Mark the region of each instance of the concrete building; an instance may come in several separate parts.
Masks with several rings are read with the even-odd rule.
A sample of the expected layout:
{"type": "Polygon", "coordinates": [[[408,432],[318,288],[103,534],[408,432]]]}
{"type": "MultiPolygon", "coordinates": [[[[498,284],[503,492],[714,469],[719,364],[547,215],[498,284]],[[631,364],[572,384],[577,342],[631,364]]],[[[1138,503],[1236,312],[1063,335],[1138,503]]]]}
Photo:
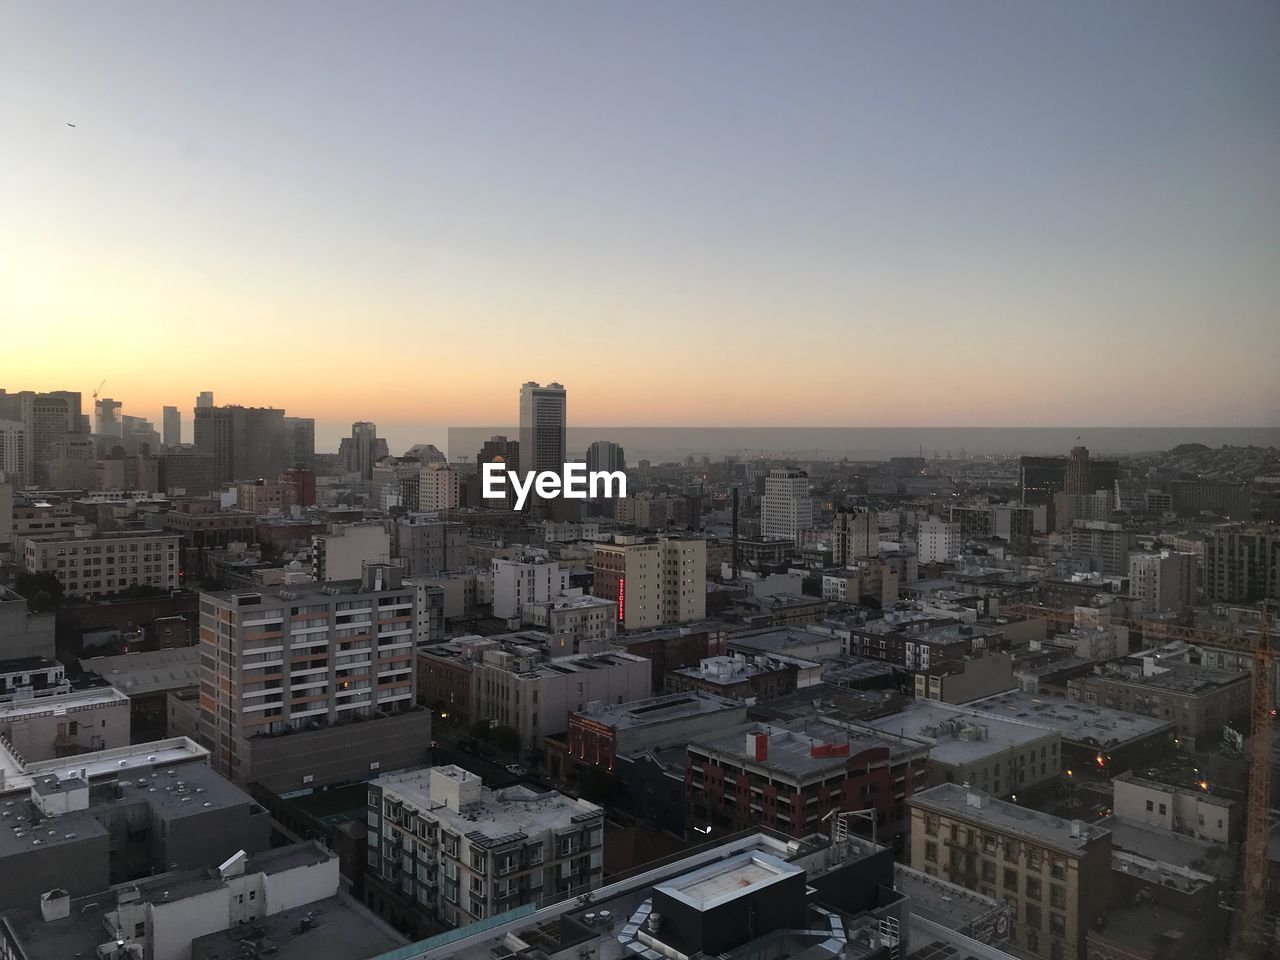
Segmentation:
{"type": "Polygon", "coordinates": [[[954,784],[944,784],[911,796],[910,866],[994,898],[1003,897],[1015,908],[1010,942],[1024,954],[1046,960],[1084,960],[1087,931],[1106,913],[1111,876],[1112,843],[1109,831],[1078,821],[1068,821],[1012,804],[954,784]]]}
{"type": "Polygon", "coordinates": [[[47,891],[60,890],[72,898],[104,893],[108,887],[172,870],[206,869],[242,850],[257,853],[269,848],[269,815],[246,794],[184,754],[175,740],[143,745],[150,752],[131,754],[133,748],[75,759],[76,767],[54,762],[27,778],[25,784],[3,786],[6,826],[0,833],[0,909],[36,910],[47,891]],[[173,766],[161,766],[163,757],[176,757],[173,766]]]}
{"type": "Polygon", "coordinates": [[[836,511],[832,532],[832,564],[841,567],[853,567],[859,560],[874,558],[879,555],[879,530],[877,514],[872,510],[850,511],[836,511]]]}
{"type": "Polygon", "coordinates": [[[285,416],[284,422],[287,463],[286,468],[298,468],[304,470],[313,470],[315,454],[315,419],[311,418],[285,416]]]}
{"type": "Polygon", "coordinates": [[[1207,749],[1219,742],[1226,724],[1239,730],[1248,729],[1250,675],[1246,672],[1223,670],[1156,658],[1139,653],[1124,660],[1108,662],[1101,672],[1068,681],[1068,696],[1073,700],[1173,722],[1186,749],[1207,749]]]}
{"type": "Polygon", "coordinates": [[[48,486],[59,489],[95,489],[98,483],[98,465],[95,442],[92,437],[82,434],[64,434],[49,441],[46,457],[36,463],[37,474],[43,476],[48,486]]]}
{"type": "Polygon", "coordinates": [[[611,601],[591,596],[562,594],[544,602],[525,603],[521,609],[521,620],[523,624],[544,630],[558,638],[569,640],[572,653],[602,652],[617,635],[617,605],[611,601]]]}
{"type": "Polygon", "coordinates": [[[1174,480],[1169,483],[1172,510],[1180,517],[1196,517],[1204,512],[1233,520],[1246,521],[1251,517],[1249,488],[1247,484],[1198,479],[1194,480],[1174,480]]]}
{"type": "Polygon", "coordinates": [[[375,424],[370,422],[356,422],[352,424],[349,449],[349,457],[346,467],[347,471],[365,480],[372,480],[374,466],[377,461],[377,429],[375,424]]]}
{"type": "Polygon", "coordinates": [[[0,420],[0,477],[12,484],[23,485],[28,483],[30,474],[27,467],[25,434],[22,422],[18,420],[0,420]]]}
{"type": "Polygon", "coordinates": [[[1106,576],[1124,576],[1128,574],[1131,534],[1120,524],[1098,521],[1085,521],[1077,520],[1072,523],[1069,533],[1069,551],[1072,556],[1088,561],[1091,570],[1106,576]]]}
{"type": "Polygon", "coordinates": [[[653,538],[616,536],[613,543],[597,543],[593,545],[593,595],[617,603],[618,623],[625,629],[636,629],[689,622],[703,619],[706,614],[706,541],[700,538],[660,537],[653,538]]]}
{"type": "Polygon", "coordinates": [[[437,766],[378,777],[369,783],[367,901],[384,914],[392,904],[450,926],[464,927],[526,905],[579,896],[600,887],[603,867],[603,809],[552,791],[540,793],[522,785],[494,791],[484,787],[479,776],[456,766],[437,766]]]}
{"type": "Polygon", "coordinates": [[[952,704],[965,703],[1016,688],[1013,672],[1013,657],[1008,653],[997,651],[987,651],[979,655],[945,663],[916,673],[914,679],[916,698],[923,700],[936,700],[952,704]]]}
{"type": "Polygon", "coordinates": [[[959,555],[961,547],[960,530],[959,524],[944,520],[936,516],[931,516],[917,526],[917,554],[919,563],[936,563],[945,562],[959,555]]]}
{"type": "Polygon", "coordinates": [[[218,487],[218,473],[217,458],[212,454],[193,449],[164,451],[157,459],[159,464],[159,491],[170,495],[199,497],[206,496],[218,487]]]}
{"type": "Polygon", "coordinates": [[[404,561],[407,575],[416,577],[431,576],[445,572],[462,570],[468,566],[466,526],[460,523],[443,521],[434,515],[418,513],[398,517],[391,529],[391,555],[404,561]]]}
{"type": "Polygon", "coordinates": [[[223,484],[244,480],[278,477],[290,464],[292,446],[286,434],[283,409],[233,406],[197,406],[194,412],[194,443],[200,451],[214,456],[216,481],[223,484]]]}
{"type": "Polygon", "coordinates": [[[67,596],[93,599],[118,593],[131,586],[140,584],[165,590],[176,589],[179,584],[179,536],[152,532],[121,532],[109,536],[71,537],[64,534],[55,538],[39,539],[28,537],[21,540],[19,554],[22,568],[29,573],[47,572],[56,575],[67,596]]]}
{"type": "Polygon", "coordinates": [[[612,441],[595,441],[587,448],[585,460],[588,473],[600,471],[614,472],[619,471],[626,472],[626,461],[625,452],[622,446],[612,441]]]}
{"type": "Polygon", "coordinates": [[[569,572],[561,570],[558,562],[550,558],[544,553],[531,551],[518,554],[510,558],[494,558],[491,562],[493,617],[509,620],[519,619],[525,604],[545,604],[569,588],[569,572]]]}
{"type": "Polygon", "coordinates": [[[763,700],[786,695],[821,682],[822,665],[818,662],[783,655],[765,654],[748,657],[741,654],[703,658],[696,666],[678,668],[667,673],[665,686],[668,691],[699,691],[730,698],[763,700]]]}
{"type": "Polygon", "coordinates": [[[1254,527],[1233,526],[1215,528],[1205,544],[1204,557],[1204,587],[1206,600],[1229,602],[1255,602],[1264,598],[1280,598],[1280,531],[1273,527],[1254,527]]]}
{"type": "Polygon", "coordinates": [[[809,491],[809,477],[806,471],[790,469],[773,469],[765,479],[765,493],[761,502],[760,523],[760,534],[764,537],[777,537],[799,542],[805,532],[813,529],[813,501],[809,491]]]}
{"type": "Polygon", "coordinates": [[[928,786],[944,783],[969,784],[985,793],[1001,797],[1055,782],[1062,771],[1061,734],[1057,729],[1038,725],[1028,720],[998,717],[986,711],[937,702],[917,701],[898,713],[862,721],[863,725],[887,736],[905,737],[928,745],[928,786]]]}
{"type": "Polygon", "coordinates": [[[1165,550],[1158,553],[1132,554],[1129,559],[1129,594],[1137,600],[1141,612],[1160,613],[1168,611],[1181,611],[1196,601],[1196,557],[1188,553],[1176,553],[1165,550]]]}
{"type": "Polygon", "coordinates": [[[746,705],[741,701],[696,691],[670,694],[621,703],[593,702],[569,716],[567,734],[567,756],[572,765],[598,767],[613,773],[617,757],[686,743],[691,738],[715,733],[747,722],[746,705]]]}
{"type": "Polygon", "coordinates": [[[87,674],[96,675],[129,699],[131,742],[165,739],[178,733],[167,729],[168,697],[170,693],[198,692],[200,679],[199,650],[195,645],[170,649],[139,651],[109,656],[86,657],[80,660],[81,669],[87,674]]]}
{"type": "Polygon", "coordinates": [[[877,560],[857,560],[838,572],[822,573],[822,599],[855,604],[867,597],[872,598],[882,606],[890,606],[898,600],[900,583],[898,574],[891,565],[877,560]]]}
{"type": "Polygon", "coordinates": [[[238,484],[236,505],[241,509],[258,515],[287,513],[295,503],[296,488],[293,484],[282,480],[257,479],[251,482],[238,484]]]}
{"type": "Polygon", "coordinates": [[[1243,814],[1242,805],[1235,801],[1210,793],[1207,780],[1193,788],[1164,783],[1127,772],[1113,779],[1113,813],[1116,818],[1157,828],[1169,832],[1193,837],[1199,840],[1226,845],[1241,840],[1243,814]]]}
{"type": "Polygon", "coordinates": [[[175,406],[164,406],[162,412],[162,443],[167,447],[175,447],[180,445],[182,441],[181,420],[181,414],[179,408],[175,406]]]}
{"type": "Polygon", "coordinates": [[[71,691],[70,682],[66,679],[65,666],[57,660],[37,657],[18,659],[0,660],[0,702],[26,701],[63,695],[71,691]]]}
{"type": "Polygon", "coordinates": [[[693,831],[705,826],[714,831],[738,831],[759,824],[797,838],[821,831],[832,811],[873,811],[879,838],[895,835],[905,823],[907,800],[925,784],[927,750],[923,745],[817,721],[788,726],[753,723],[692,738],[686,750],[686,822],[693,831]]]}
{"type": "Polygon", "coordinates": [[[66,691],[44,696],[0,702],[0,734],[12,750],[28,762],[39,761],[125,746],[130,743],[130,715],[128,698],[114,687],[98,687],[82,690],[66,691]]]}
{"type": "Polygon", "coordinates": [[[446,464],[434,464],[420,469],[419,486],[419,510],[428,512],[456,508],[460,505],[461,480],[459,472],[446,464]]]}
{"type": "Polygon", "coordinates": [[[35,658],[52,659],[55,655],[55,616],[53,612],[31,613],[27,599],[6,587],[0,586],[0,662],[18,659],[35,658]]]}
{"type": "Polygon", "coordinates": [[[566,448],[567,429],[566,390],[561,384],[553,382],[544,387],[530,380],[521,386],[519,402],[520,425],[519,446],[520,469],[524,473],[546,471],[561,472],[567,459],[566,448]]]}
{"type": "Polygon", "coordinates": [[[215,768],[239,783],[257,782],[276,793],[313,789],[330,784],[362,780],[373,770],[399,768],[421,762],[430,739],[430,712],[415,708],[415,589],[403,586],[399,568],[370,564],[361,580],[264,588],[260,591],[204,593],[200,598],[202,739],[211,747],[215,768]]]}
{"type": "Polygon", "coordinates": [[[312,536],[312,577],[318,583],[359,579],[365,566],[371,563],[388,562],[391,555],[391,537],[382,521],[364,522],[332,525],[329,533],[312,536]]]}

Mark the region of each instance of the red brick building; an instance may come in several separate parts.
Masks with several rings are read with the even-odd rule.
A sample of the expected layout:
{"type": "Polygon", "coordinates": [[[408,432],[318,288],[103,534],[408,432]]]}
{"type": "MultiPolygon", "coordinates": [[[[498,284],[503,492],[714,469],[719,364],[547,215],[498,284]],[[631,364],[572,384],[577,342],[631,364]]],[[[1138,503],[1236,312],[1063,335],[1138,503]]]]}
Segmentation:
{"type": "Polygon", "coordinates": [[[653,672],[653,693],[663,692],[667,672],[696,665],[705,658],[723,655],[727,652],[728,624],[714,621],[703,621],[680,626],[628,632],[610,641],[614,647],[650,660],[653,672]]]}

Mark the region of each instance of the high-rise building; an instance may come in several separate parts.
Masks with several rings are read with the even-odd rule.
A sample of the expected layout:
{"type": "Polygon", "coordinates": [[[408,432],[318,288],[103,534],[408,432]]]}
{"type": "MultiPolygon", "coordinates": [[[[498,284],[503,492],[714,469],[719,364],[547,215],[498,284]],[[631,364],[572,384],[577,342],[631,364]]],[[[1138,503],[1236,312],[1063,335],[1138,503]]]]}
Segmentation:
{"type": "Polygon", "coordinates": [[[1195,555],[1188,553],[1178,553],[1165,550],[1158,553],[1132,554],[1129,559],[1130,595],[1139,601],[1142,611],[1150,613],[1158,613],[1166,611],[1179,611],[1195,601],[1195,555]]]}
{"type": "Polygon", "coordinates": [[[492,611],[495,618],[508,620],[520,618],[525,603],[546,603],[564,591],[568,585],[568,571],[561,571],[559,563],[544,553],[517,556],[513,558],[494,558],[491,562],[493,593],[492,611]]]}
{"type": "Polygon", "coordinates": [[[205,408],[214,406],[214,395],[212,391],[202,391],[197,396],[195,404],[196,408],[205,408]]]}
{"type": "Polygon", "coordinates": [[[1198,479],[1194,480],[1175,480],[1170,483],[1171,504],[1174,511],[1180,517],[1193,517],[1205,512],[1235,520],[1249,520],[1251,515],[1249,488],[1247,484],[1198,479]]]}
{"type": "Polygon", "coordinates": [[[120,414],[122,403],[111,398],[105,397],[95,400],[94,427],[94,433],[99,436],[113,436],[118,437],[122,435],[122,428],[120,414]]]}
{"type": "Polygon", "coordinates": [[[22,485],[28,482],[29,476],[27,468],[25,434],[22,422],[18,420],[10,420],[0,419],[0,477],[15,485],[22,485]]]}
{"type": "Polygon", "coordinates": [[[315,418],[285,416],[284,423],[289,462],[287,466],[310,470],[314,469],[315,437],[315,418]]]}
{"type": "Polygon", "coordinates": [[[215,457],[218,483],[278,477],[287,466],[290,453],[285,430],[284,411],[280,409],[233,406],[196,407],[195,414],[194,441],[200,450],[215,457]]]}
{"type": "Polygon", "coordinates": [[[595,441],[588,448],[585,459],[588,472],[606,471],[613,472],[626,470],[625,450],[617,443],[610,441],[595,441]]]}
{"type": "Polygon", "coordinates": [[[461,570],[467,566],[467,542],[466,527],[461,523],[441,521],[432,515],[417,513],[398,517],[391,530],[391,544],[392,556],[403,560],[409,576],[428,576],[447,571],[461,570]]]}
{"type": "Polygon", "coordinates": [[[420,470],[418,486],[418,509],[428,512],[455,508],[459,506],[461,483],[459,472],[446,464],[433,464],[420,470]]]}
{"type": "Polygon", "coordinates": [[[545,471],[561,472],[566,461],[566,390],[561,384],[553,382],[544,387],[533,381],[522,384],[520,395],[520,467],[523,473],[545,471]]]}
{"type": "MultiPolygon", "coordinates": [[[[1065,490],[1069,460],[1061,456],[1021,456],[1019,467],[1019,475],[1022,505],[1031,506],[1042,504],[1052,505],[1054,494],[1065,490]]],[[[1092,489],[1082,491],[1088,493],[1102,489],[1113,490],[1116,481],[1119,477],[1119,462],[1114,460],[1101,460],[1087,459],[1087,483],[1092,489]]],[[[1079,468],[1072,484],[1079,484],[1079,468]]]]}
{"type": "Polygon", "coordinates": [[[349,461],[346,465],[348,472],[358,475],[361,479],[371,480],[373,476],[373,468],[377,460],[377,426],[370,422],[354,422],[351,429],[351,443],[349,449],[349,461]]]}
{"type": "Polygon", "coordinates": [[[49,464],[54,442],[65,435],[82,433],[81,396],[78,392],[60,391],[41,393],[23,391],[15,395],[6,396],[4,419],[18,419],[22,424],[25,449],[24,453],[27,475],[24,479],[25,484],[49,482],[49,464]],[[11,414],[16,405],[17,418],[11,414]]]}
{"type": "Polygon", "coordinates": [[[1215,528],[1204,546],[1206,600],[1211,601],[1238,602],[1252,602],[1267,598],[1280,598],[1280,531],[1273,526],[1249,528],[1237,525],[1215,528]]]}
{"type": "Polygon", "coordinates": [[[1089,560],[1092,570],[1106,576],[1126,576],[1129,571],[1129,547],[1132,535],[1120,524],[1098,521],[1084,521],[1076,520],[1070,529],[1070,552],[1073,557],[1089,560]]]}
{"type": "Polygon", "coordinates": [[[963,545],[959,522],[944,521],[939,516],[932,516],[918,524],[917,531],[917,550],[919,563],[927,563],[944,562],[959,555],[963,545]]]}
{"type": "Polygon", "coordinates": [[[162,443],[168,447],[174,447],[181,444],[181,414],[179,408],[175,406],[164,406],[162,412],[162,443]]]}
{"type": "Polygon", "coordinates": [[[787,539],[798,542],[804,532],[813,529],[813,502],[809,492],[809,477],[806,471],[783,468],[771,470],[765,481],[765,493],[761,504],[760,531],[762,536],[787,539]]]}
{"type": "Polygon", "coordinates": [[[1063,491],[1067,495],[1092,493],[1094,489],[1088,449],[1081,445],[1072,448],[1065,469],[1063,491]]]}
{"type": "Polygon", "coordinates": [[[593,550],[593,595],[617,602],[619,625],[627,630],[700,620],[706,616],[706,541],[699,538],[617,536],[613,543],[595,543],[593,550]]]}
{"type": "Polygon", "coordinates": [[[380,766],[390,769],[421,763],[429,740],[430,711],[415,711],[415,589],[402,584],[399,568],[371,563],[360,580],[263,588],[260,592],[228,591],[201,594],[201,737],[211,749],[214,769],[240,783],[255,781],[276,793],[364,779],[380,766]]]}
{"type": "Polygon", "coordinates": [[[876,557],[879,553],[879,531],[877,515],[871,510],[841,510],[836,513],[833,524],[833,535],[832,539],[833,553],[832,563],[836,566],[849,567],[855,566],[858,560],[876,557]]]}

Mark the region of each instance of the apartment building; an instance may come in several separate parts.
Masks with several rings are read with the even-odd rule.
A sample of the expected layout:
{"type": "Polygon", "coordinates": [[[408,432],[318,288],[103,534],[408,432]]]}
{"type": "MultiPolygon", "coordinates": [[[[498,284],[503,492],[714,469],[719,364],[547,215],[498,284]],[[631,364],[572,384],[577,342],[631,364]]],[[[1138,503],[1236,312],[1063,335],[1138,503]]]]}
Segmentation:
{"type": "Polygon", "coordinates": [[[493,617],[510,620],[519,618],[525,604],[546,603],[569,587],[569,573],[561,570],[558,562],[544,553],[534,552],[523,552],[512,558],[494,558],[491,562],[493,600],[492,605],[493,617]]]}
{"type": "Polygon", "coordinates": [[[616,602],[618,624],[627,630],[689,622],[705,618],[706,607],[706,541],[701,538],[616,536],[613,543],[596,543],[593,548],[593,595],[616,602]]]}
{"type": "Polygon", "coordinates": [[[813,529],[813,501],[809,491],[809,477],[806,471],[790,469],[773,469],[765,479],[765,493],[761,502],[760,521],[760,534],[765,537],[777,537],[799,542],[805,532],[813,529]]]}
{"type": "Polygon", "coordinates": [[[962,545],[960,523],[947,521],[937,516],[931,516],[917,526],[917,554],[919,563],[933,563],[944,562],[958,556],[962,545]]]}
{"type": "Polygon", "coordinates": [[[396,907],[453,927],[461,927],[531,904],[541,904],[584,894],[602,885],[604,810],[593,804],[554,792],[537,792],[523,785],[494,791],[483,786],[480,776],[456,766],[437,766],[377,777],[368,784],[368,858],[366,903],[382,913],[396,907]]]}
{"type": "Polygon", "coordinates": [[[56,575],[66,596],[93,599],[118,593],[131,586],[142,585],[168,590],[176,589],[179,584],[179,536],[148,531],[115,533],[109,536],[70,537],[65,533],[55,537],[22,539],[20,553],[23,570],[31,573],[46,572],[56,575]]]}
{"type": "Polygon", "coordinates": [[[685,771],[686,823],[691,830],[736,831],[762,825],[797,838],[824,831],[825,818],[833,811],[875,811],[876,836],[883,841],[898,833],[905,822],[906,800],[925,785],[927,749],[923,744],[886,738],[865,730],[855,730],[820,721],[797,722],[788,726],[755,723],[694,737],[687,746],[685,771]]]}
{"type": "Polygon", "coordinates": [[[467,529],[462,523],[442,521],[432,514],[408,514],[397,519],[391,529],[391,556],[404,560],[408,576],[432,576],[443,572],[460,570],[467,567],[467,529]]]}
{"type": "Polygon", "coordinates": [[[257,479],[252,482],[240,483],[237,488],[237,506],[241,509],[258,515],[287,512],[295,505],[297,488],[292,482],[284,480],[257,479]]]}
{"type": "Polygon", "coordinates": [[[1228,844],[1241,840],[1243,816],[1242,803],[1210,793],[1211,784],[1206,780],[1189,785],[1180,785],[1162,782],[1138,776],[1129,771],[1113,779],[1113,813],[1117,819],[1143,824],[1211,843],[1228,844]]]}
{"type": "Polygon", "coordinates": [[[29,762],[40,761],[126,746],[130,743],[130,702],[127,696],[113,687],[106,686],[80,690],[65,690],[60,687],[50,695],[31,698],[21,697],[0,703],[0,734],[16,752],[29,762]]]}
{"type": "Polygon", "coordinates": [[[1250,528],[1235,526],[1215,528],[1204,546],[1204,587],[1206,599],[1210,601],[1239,602],[1253,602],[1266,598],[1280,598],[1280,532],[1273,527],[1250,528]]]}
{"type": "Polygon", "coordinates": [[[705,657],[696,665],[672,670],[665,677],[665,688],[670,692],[699,691],[725,697],[741,699],[754,698],[762,700],[780,697],[821,682],[822,665],[817,662],[783,655],[765,654],[749,656],[736,652],[730,655],[705,657]]]}
{"type": "Polygon", "coordinates": [[[943,784],[910,797],[910,867],[992,897],[1004,899],[1013,910],[1010,941],[1021,953],[1044,960],[1085,960],[1087,931],[1105,915],[1111,883],[1112,842],[1109,830],[1077,821],[1069,821],[1000,800],[956,784],[943,784]]]}
{"type": "Polygon", "coordinates": [[[558,637],[569,639],[572,653],[601,652],[617,634],[617,604],[605,599],[581,594],[562,594],[544,602],[524,603],[521,615],[522,623],[541,629],[558,637]]]}
{"type": "Polygon", "coordinates": [[[1069,551],[1072,556],[1088,561],[1091,569],[1105,576],[1126,576],[1129,569],[1129,549],[1132,538],[1130,532],[1120,524],[1101,521],[1074,520],[1069,531],[1069,551]]]}
{"type": "Polygon", "coordinates": [[[252,592],[225,591],[200,595],[202,738],[210,748],[215,769],[239,783],[258,782],[278,793],[367,778],[369,770],[401,768],[422,761],[430,736],[430,712],[415,708],[415,588],[402,585],[399,567],[369,564],[362,580],[272,587],[252,592]]]}
{"type": "Polygon", "coordinates": [[[1136,599],[1141,612],[1154,613],[1182,610],[1196,600],[1196,557],[1189,553],[1166,552],[1133,554],[1129,559],[1130,595],[1136,599]]]}
{"type": "Polygon", "coordinates": [[[834,517],[832,531],[832,563],[839,567],[850,567],[856,565],[857,561],[877,557],[879,552],[879,529],[877,512],[868,510],[856,511],[837,511],[834,517]]]}
{"type": "Polygon", "coordinates": [[[312,577],[317,582],[357,580],[366,564],[387,561],[391,553],[391,538],[381,520],[356,523],[334,524],[329,532],[312,536],[312,577]]]}

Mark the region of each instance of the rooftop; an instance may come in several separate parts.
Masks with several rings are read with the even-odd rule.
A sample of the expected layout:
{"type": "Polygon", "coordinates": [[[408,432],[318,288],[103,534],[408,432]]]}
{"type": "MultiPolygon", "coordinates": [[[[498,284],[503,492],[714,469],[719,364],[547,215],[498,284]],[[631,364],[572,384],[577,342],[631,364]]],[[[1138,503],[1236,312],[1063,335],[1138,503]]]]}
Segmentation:
{"type": "Polygon", "coordinates": [[[18,722],[26,718],[45,714],[61,716],[69,712],[105,706],[117,703],[128,704],[128,697],[112,686],[102,686],[81,690],[73,690],[31,699],[0,702],[0,724],[18,722]]]}
{"type": "Polygon", "coordinates": [[[797,721],[787,726],[756,723],[741,725],[725,732],[696,737],[689,744],[690,749],[697,748],[731,758],[737,762],[764,768],[775,774],[787,775],[798,779],[821,775],[832,770],[846,767],[851,759],[864,751],[882,749],[891,757],[898,757],[908,752],[907,748],[862,730],[852,730],[819,721],[797,721]],[[748,751],[747,736],[764,733],[768,737],[767,754],[764,759],[756,760],[754,750],[748,751]]]}
{"type": "Polygon", "coordinates": [[[121,692],[130,696],[138,696],[198,685],[200,677],[198,646],[137,652],[111,656],[94,657],[81,660],[82,668],[96,673],[121,692]]]}
{"type": "Polygon", "coordinates": [[[728,637],[728,646],[764,653],[804,655],[804,651],[820,645],[831,646],[833,650],[838,648],[839,641],[832,637],[798,628],[771,627],[731,633],[728,637]]]}
{"type": "Polygon", "coordinates": [[[667,883],[655,886],[654,890],[701,911],[709,910],[793,876],[802,875],[805,871],[770,854],[759,852],[744,852],[721,862],[703,867],[667,883]]]}
{"type": "Polygon", "coordinates": [[[61,758],[24,763],[0,745],[0,797],[27,793],[39,776],[54,775],[64,777],[76,775],[91,781],[146,773],[154,769],[167,769],[180,766],[185,772],[194,761],[207,764],[208,751],[187,737],[178,737],[61,758]]]}
{"type": "Polygon", "coordinates": [[[192,940],[192,950],[208,960],[244,960],[246,940],[256,946],[259,956],[269,956],[274,960],[313,960],[318,957],[352,960],[375,956],[406,944],[406,939],[353,899],[342,893],[254,921],[246,927],[240,926],[192,940]]]}
{"type": "Polygon", "coordinates": [[[1249,672],[1218,669],[1166,660],[1157,663],[1152,659],[1130,657],[1127,661],[1107,663],[1099,675],[1082,679],[1112,681],[1152,688],[1183,695],[1197,695],[1209,693],[1233,684],[1245,685],[1249,677],[1249,672]]]}
{"type": "Polygon", "coordinates": [[[1031,721],[999,717],[936,701],[920,700],[911,704],[899,713],[866,721],[866,725],[885,732],[922,741],[929,744],[930,760],[959,767],[999,753],[1030,744],[1055,731],[1031,721]]]}
{"type": "Polygon", "coordinates": [[[752,657],[736,654],[727,656],[715,656],[702,659],[698,665],[674,670],[674,674],[702,680],[706,682],[723,685],[731,685],[756,676],[792,669],[807,669],[820,667],[813,661],[777,654],[763,654],[752,657]]]}
{"type": "Polygon", "coordinates": [[[978,824],[990,829],[1024,838],[1032,842],[1074,853],[1083,853],[1090,844],[1109,836],[1109,830],[1079,821],[1064,820],[1054,816],[994,798],[956,784],[942,784],[911,796],[907,801],[910,806],[930,810],[978,824]]]}
{"type": "Polygon", "coordinates": [[[1064,741],[1095,747],[1115,748],[1160,732],[1172,732],[1175,726],[1167,721],[1076,701],[1030,695],[1014,690],[969,703],[969,708],[1003,718],[1023,720],[1058,730],[1064,741]]]}
{"type": "Polygon", "coordinates": [[[733,709],[741,709],[741,702],[698,691],[670,694],[618,704],[603,702],[591,702],[583,710],[577,711],[578,716],[618,729],[629,728],[673,721],[689,717],[733,709]]]}
{"type": "Polygon", "coordinates": [[[894,864],[894,888],[909,897],[911,913],[963,933],[974,933],[988,924],[993,924],[998,916],[1007,914],[1010,908],[1003,902],[901,864],[894,864]]]}

